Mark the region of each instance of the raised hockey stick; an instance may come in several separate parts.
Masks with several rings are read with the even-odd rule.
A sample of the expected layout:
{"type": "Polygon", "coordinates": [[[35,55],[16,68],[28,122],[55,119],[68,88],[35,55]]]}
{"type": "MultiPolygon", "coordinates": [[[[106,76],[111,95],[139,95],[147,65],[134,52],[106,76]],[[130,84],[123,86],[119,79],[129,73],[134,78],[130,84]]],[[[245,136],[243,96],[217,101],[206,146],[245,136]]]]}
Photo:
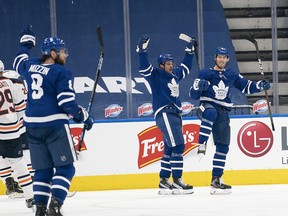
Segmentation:
{"type": "MultiPolygon", "coordinates": [[[[182,32],[179,36],[179,39],[183,40],[189,43],[192,41],[192,38],[189,36],[183,33],[182,32]]],[[[195,52],[197,64],[199,69],[200,69],[199,58],[198,51],[198,47],[196,42],[195,52]]]]}
{"type": "MultiPolygon", "coordinates": [[[[262,65],[262,61],[261,61],[259,49],[258,44],[256,40],[254,38],[250,37],[249,38],[248,36],[244,38],[246,39],[252,43],[253,43],[256,49],[256,50],[258,61],[260,72],[261,74],[264,78],[265,80],[265,77],[262,65]]],[[[275,131],[275,130],[272,114],[271,110],[271,106],[270,104],[268,94],[266,89],[265,91],[265,96],[268,106],[269,115],[271,123],[272,130],[275,131]]]]}
{"type": "MultiPolygon", "coordinates": [[[[90,113],[94,99],[95,94],[98,81],[99,77],[101,71],[104,58],[104,45],[102,35],[101,26],[97,26],[97,34],[100,47],[100,56],[96,72],[94,83],[91,95],[89,101],[87,109],[87,112],[90,113]]],[[[80,152],[82,147],[83,142],[85,134],[85,127],[83,127],[83,128],[80,139],[77,151],[80,152]]]]}

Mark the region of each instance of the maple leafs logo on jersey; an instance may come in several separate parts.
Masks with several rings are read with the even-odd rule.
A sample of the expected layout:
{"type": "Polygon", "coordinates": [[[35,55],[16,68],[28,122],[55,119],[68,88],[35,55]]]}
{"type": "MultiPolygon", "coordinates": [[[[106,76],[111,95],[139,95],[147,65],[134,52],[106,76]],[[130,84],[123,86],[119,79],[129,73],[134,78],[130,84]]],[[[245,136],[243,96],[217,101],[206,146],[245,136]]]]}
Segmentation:
{"type": "Polygon", "coordinates": [[[171,83],[168,83],[168,86],[171,92],[171,96],[174,97],[179,97],[179,83],[178,85],[174,78],[171,80],[171,83]]]}
{"type": "Polygon", "coordinates": [[[227,96],[227,94],[229,89],[228,85],[226,88],[224,82],[221,80],[218,84],[218,86],[214,85],[213,88],[213,89],[215,93],[215,98],[221,100],[225,99],[227,96]]]}

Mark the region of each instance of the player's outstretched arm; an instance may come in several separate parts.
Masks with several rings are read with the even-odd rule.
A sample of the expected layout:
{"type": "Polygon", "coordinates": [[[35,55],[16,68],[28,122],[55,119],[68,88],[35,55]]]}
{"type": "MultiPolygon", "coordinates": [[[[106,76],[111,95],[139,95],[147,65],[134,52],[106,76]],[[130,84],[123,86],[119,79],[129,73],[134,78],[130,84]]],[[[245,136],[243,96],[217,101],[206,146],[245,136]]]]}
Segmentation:
{"type": "Polygon", "coordinates": [[[22,70],[22,69],[24,66],[23,62],[25,62],[29,57],[30,50],[35,46],[36,42],[36,38],[34,32],[32,31],[32,27],[29,23],[29,25],[26,25],[20,33],[19,36],[19,42],[20,48],[17,53],[16,57],[13,63],[13,67],[20,75],[22,70]]]}

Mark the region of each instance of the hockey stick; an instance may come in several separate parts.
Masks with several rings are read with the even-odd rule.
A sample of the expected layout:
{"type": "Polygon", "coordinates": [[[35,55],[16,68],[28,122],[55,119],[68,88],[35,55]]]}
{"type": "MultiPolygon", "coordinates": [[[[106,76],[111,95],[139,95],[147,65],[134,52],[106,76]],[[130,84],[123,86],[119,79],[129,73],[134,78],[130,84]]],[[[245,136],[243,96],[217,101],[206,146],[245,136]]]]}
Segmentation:
{"type": "MultiPolygon", "coordinates": [[[[256,49],[256,50],[258,61],[260,72],[261,74],[264,78],[265,80],[265,77],[262,65],[262,61],[261,61],[259,49],[258,44],[256,40],[254,38],[250,37],[246,36],[248,37],[243,37],[246,39],[252,43],[253,43],[256,49]]],[[[272,131],[275,131],[275,129],[272,115],[270,102],[269,101],[267,90],[265,90],[265,96],[268,106],[269,115],[271,123],[272,131]]]]}
{"type": "MultiPolygon", "coordinates": [[[[95,79],[91,95],[89,101],[88,107],[87,108],[87,112],[90,113],[94,99],[96,89],[99,77],[101,71],[104,58],[104,45],[102,35],[101,26],[97,26],[97,34],[100,47],[101,53],[100,51],[100,56],[96,72],[95,79]]],[[[82,147],[83,142],[85,133],[85,127],[83,127],[83,128],[77,151],[80,152],[82,147]]]]}
{"type": "MultiPolygon", "coordinates": [[[[179,40],[180,39],[189,43],[192,41],[192,38],[189,36],[183,33],[182,32],[179,36],[179,40]]],[[[200,68],[199,59],[198,50],[198,46],[196,42],[195,51],[196,59],[199,70],[200,68]]]]}

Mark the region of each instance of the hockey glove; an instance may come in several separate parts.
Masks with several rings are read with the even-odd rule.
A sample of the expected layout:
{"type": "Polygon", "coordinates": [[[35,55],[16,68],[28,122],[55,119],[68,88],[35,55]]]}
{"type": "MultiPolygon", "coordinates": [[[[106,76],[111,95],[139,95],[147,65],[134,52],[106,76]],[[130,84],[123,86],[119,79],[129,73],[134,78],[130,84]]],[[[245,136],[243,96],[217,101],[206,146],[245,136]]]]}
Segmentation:
{"type": "Polygon", "coordinates": [[[265,91],[270,89],[270,84],[268,80],[260,80],[262,81],[258,81],[256,85],[259,90],[261,91],[265,91]]]}
{"type": "Polygon", "coordinates": [[[206,141],[204,144],[200,144],[198,148],[197,153],[199,160],[200,162],[206,153],[207,146],[206,141]]]}
{"type": "Polygon", "coordinates": [[[88,131],[92,128],[94,121],[94,119],[90,117],[89,116],[85,122],[84,120],[84,128],[88,131]]]}
{"type": "Polygon", "coordinates": [[[205,91],[209,88],[210,82],[203,79],[195,79],[193,86],[193,88],[197,91],[205,91]]]}
{"type": "Polygon", "coordinates": [[[86,109],[81,106],[79,106],[79,110],[77,114],[73,116],[73,119],[75,123],[82,123],[83,121],[84,125],[84,128],[88,131],[92,128],[94,121],[89,115],[89,114],[86,110],[86,109]]]}
{"type": "Polygon", "coordinates": [[[138,43],[136,50],[136,52],[141,53],[146,52],[147,50],[150,39],[149,35],[147,34],[143,35],[142,35],[139,40],[138,43]]]}
{"type": "Polygon", "coordinates": [[[31,48],[35,46],[36,42],[36,40],[34,32],[32,30],[32,26],[29,24],[30,25],[26,25],[19,35],[20,40],[20,44],[21,46],[24,45],[29,45],[30,47],[31,48]]]}
{"type": "Polygon", "coordinates": [[[197,45],[197,41],[195,37],[193,37],[189,43],[188,42],[185,49],[185,53],[186,52],[189,54],[194,54],[196,48],[198,44],[197,45]]]}

